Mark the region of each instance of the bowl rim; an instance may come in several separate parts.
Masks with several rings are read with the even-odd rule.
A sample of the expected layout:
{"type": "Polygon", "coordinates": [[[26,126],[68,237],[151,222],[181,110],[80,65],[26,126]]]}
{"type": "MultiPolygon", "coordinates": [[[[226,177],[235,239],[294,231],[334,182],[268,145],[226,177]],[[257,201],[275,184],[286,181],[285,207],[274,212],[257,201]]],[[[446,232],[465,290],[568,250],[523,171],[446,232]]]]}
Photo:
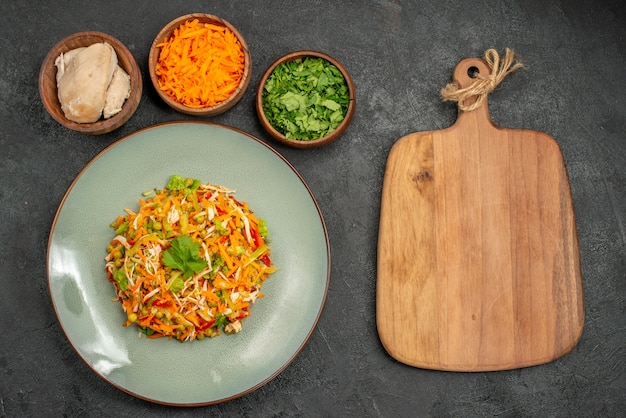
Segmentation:
{"type": "Polygon", "coordinates": [[[243,36],[236,27],[226,20],[216,15],[205,13],[190,13],[178,17],[170,21],[165,25],[161,29],[155,37],[150,47],[148,59],[148,71],[151,82],[159,97],[170,107],[182,113],[194,116],[215,116],[228,110],[237,104],[243,96],[251,80],[252,66],[252,60],[249,48],[243,36]],[[158,79],[156,75],[155,68],[159,58],[160,49],[157,45],[172,34],[175,29],[185,22],[197,18],[202,22],[206,21],[219,24],[226,27],[233,32],[241,44],[244,55],[244,72],[238,86],[235,90],[227,99],[212,106],[203,108],[192,108],[180,103],[176,101],[160,89],[158,79]]]}
{"type": "MultiPolygon", "coordinates": [[[[49,115],[59,123],[67,128],[80,133],[95,135],[107,133],[120,127],[129,120],[135,112],[140,102],[143,89],[143,82],[140,69],[134,56],[124,43],[112,35],[98,31],[81,31],[66,36],[56,43],[45,56],[39,71],[38,83],[40,99],[49,115]],[[111,45],[118,56],[118,64],[122,66],[118,55],[123,54],[129,62],[129,68],[122,67],[130,77],[131,87],[131,93],[124,103],[121,111],[107,119],[101,119],[92,123],[77,123],[64,117],[57,94],[51,95],[47,94],[46,85],[47,81],[46,74],[50,67],[55,61],[59,54],[67,52],[75,48],[67,46],[71,41],[88,37],[96,38],[111,45]]],[[[56,93],[56,83],[54,83],[54,89],[56,93]]]]}
{"type": "Polygon", "coordinates": [[[262,125],[271,137],[281,143],[291,147],[303,149],[308,148],[317,148],[331,143],[340,137],[350,124],[354,114],[356,105],[356,95],[355,86],[351,76],[347,69],[343,64],[333,57],[321,51],[304,49],[306,50],[301,50],[293,51],[283,55],[277,59],[266,69],[261,78],[257,88],[255,104],[258,117],[262,125]],[[289,140],[275,128],[274,128],[265,115],[262,104],[263,89],[267,80],[277,66],[285,62],[306,57],[313,57],[325,59],[339,69],[343,76],[348,86],[349,94],[349,102],[347,111],[344,119],[338,127],[329,134],[323,137],[313,140],[308,141],[302,140],[289,140]]]}

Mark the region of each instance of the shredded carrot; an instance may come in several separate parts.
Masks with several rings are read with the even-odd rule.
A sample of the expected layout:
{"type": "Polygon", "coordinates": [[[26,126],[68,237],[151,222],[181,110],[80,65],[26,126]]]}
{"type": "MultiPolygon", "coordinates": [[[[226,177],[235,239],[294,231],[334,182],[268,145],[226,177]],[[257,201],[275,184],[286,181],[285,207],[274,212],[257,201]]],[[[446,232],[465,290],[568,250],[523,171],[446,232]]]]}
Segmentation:
{"type": "Polygon", "coordinates": [[[110,242],[105,259],[108,280],[115,286],[117,296],[127,317],[124,326],[135,325],[150,338],[164,336],[182,341],[218,336],[222,332],[231,333],[240,332],[242,319],[250,315],[250,309],[255,300],[262,297],[261,288],[266,279],[276,270],[270,258],[271,252],[260,232],[259,220],[245,203],[240,203],[231,195],[235,192],[218,186],[197,183],[196,189],[169,190],[155,190],[153,196],[140,200],[138,212],[125,208],[126,215],[118,217],[110,226],[118,233],[110,242]],[[182,236],[190,237],[199,252],[194,256],[204,264],[186,278],[182,271],[167,265],[163,260],[163,254],[172,248],[172,242],[182,236]]]}
{"type": "Polygon", "coordinates": [[[175,29],[171,36],[158,45],[161,49],[156,69],[156,73],[160,89],[170,96],[176,101],[191,108],[204,108],[213,106],[229,98],[240,84],[244,71],[245,58],[242,46],[236,35],[225,26],[200,22],[195,19],[185,22],[175,29]]]}

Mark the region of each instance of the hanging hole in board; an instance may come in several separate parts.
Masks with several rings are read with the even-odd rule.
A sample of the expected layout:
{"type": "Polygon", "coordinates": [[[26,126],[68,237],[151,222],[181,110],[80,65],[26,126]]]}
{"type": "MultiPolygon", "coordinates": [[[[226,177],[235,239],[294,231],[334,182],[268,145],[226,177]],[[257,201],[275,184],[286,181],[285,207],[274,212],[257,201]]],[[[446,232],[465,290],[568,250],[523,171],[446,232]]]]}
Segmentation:
{"type": "Polygon", "coordinates": [[[467,73],[468,76],[473,79],[476,78],[480,71],[476,66],[472,66],[468,68],[467,73]]]}

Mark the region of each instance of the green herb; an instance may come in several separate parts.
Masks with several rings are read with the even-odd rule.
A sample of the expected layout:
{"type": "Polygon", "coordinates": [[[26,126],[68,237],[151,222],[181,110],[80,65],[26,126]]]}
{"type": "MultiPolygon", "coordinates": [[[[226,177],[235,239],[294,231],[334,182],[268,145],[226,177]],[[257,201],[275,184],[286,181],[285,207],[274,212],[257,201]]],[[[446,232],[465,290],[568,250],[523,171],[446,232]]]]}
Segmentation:
{"type": "Polygon", "coordinates": [[[183,190],[185,187],[185,179],[179,175],[175,174],[173,175],[172,175],[166,186],[169,190],[183,190]]]}
{"type": "Polygon", "coordinates": [[[345,79],[339,69],[327,60],[320,58],[305,57],[297,59],[277,65],[265,83],[262,98],[263,110],[270,123],[288,139],[297,140],[313,140],[326,136],[336,129],[344,119],[349,105],[349,90],[345,79]]]}
{"type": "Polygon", "coordinates": [[[199,179],[185,178],[177,174],[173,174],[165,187],[171,191],[183,190],[185,196],[188,196],[200,186],[201,183],[199,179]]]}
{"type": "Polygon", "coordinates": [[[138,328],[141,332],[147,336],[153,335],[155,331],[152,329],[148,327],[143,327],[139,326],[138,328]]]}
{"type": "Polygon", "coordinates": [[[185,278],[188,278],[192,276],[194,272],[197,273],[203,270],[207,266],[207,262],[199,256],[200,245],[196,242],[193,241],[191,237],[187,235],[183,235],[172,240],[170,249],[164,252],[162,260],[165,265],[173,269],[177,269],[182,271],[185,278]]]}
{"type": "Polygon", "coordinates": [[[118,283],[120,290],[124,291],[128,289],[128,280],[126,275],[123,269],[119,269],[114,272],[113,276],[114,280],[118,283]]]}
{"type": "Polygon", "coordinates": [[[270,243],[268,237],[269,233],[266,222],[264,219],[260,218],[259,220],[258,227],[259,233],[266,243],[270,243]]]}
{"type": "Polygon", "coordinates": [[[219,310],[216,314],[216,320],[214,324],[214,325],[217,329],[222,328],[230,322],[227,316],[223,315],[219,310]]]}

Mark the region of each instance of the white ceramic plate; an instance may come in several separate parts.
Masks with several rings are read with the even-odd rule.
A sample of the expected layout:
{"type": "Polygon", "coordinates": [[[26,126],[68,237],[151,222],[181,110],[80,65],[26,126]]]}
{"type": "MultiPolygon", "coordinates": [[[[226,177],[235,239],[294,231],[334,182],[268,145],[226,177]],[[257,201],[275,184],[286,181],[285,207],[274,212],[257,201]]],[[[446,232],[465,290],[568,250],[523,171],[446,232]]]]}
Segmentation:
{"type": "Polygon", "coordinates": [[[291,363],[309,339],[321,314],[326,297],[330,278],[330,249],[323,217],[311,191],[296,169],[269,146],[247,134],[232,128],[205,122],[172,122],[141,130],[117,141],[94,158],[71,184],[56,214],[49,239],[47,266],[51,299],[61,326],[72,346],[93,371],[116,387],[139,398],[159,403],[175,405],[206,405],[234,399],[260,387],[275,377],[291,363]],[[143,191],[164,187],[172,173],[235,189],[238,200],[246,201],[258,216],[266,220],[270,234],[273,261],[279,269],[264,284],[263,291],[266,296],[252,305],[251,316],[243,320],[243,330],[237,334],[183,343],[163,338],[154,340],[139,338],[136,327],[122,327],[125,318],[119,302],[112,302],[114,291],[105,274],[105,249],[113,235],[109,224],[127,208],[136,208],[143,191]]]}

